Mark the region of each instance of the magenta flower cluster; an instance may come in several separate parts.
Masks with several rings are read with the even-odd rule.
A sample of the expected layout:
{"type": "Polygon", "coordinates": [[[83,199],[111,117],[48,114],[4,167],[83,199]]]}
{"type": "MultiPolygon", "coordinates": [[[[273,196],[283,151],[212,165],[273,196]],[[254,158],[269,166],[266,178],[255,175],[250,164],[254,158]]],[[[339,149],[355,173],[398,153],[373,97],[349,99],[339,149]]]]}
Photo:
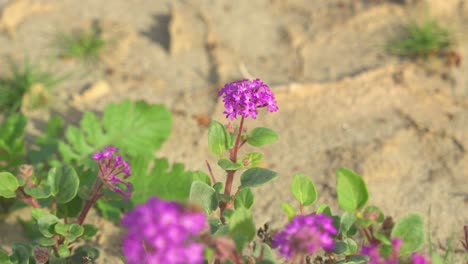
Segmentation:
{"type": "Polygon", "coordinates": [[[131,183],[124,180],[131,176],[131,167],[127,161],[123,160],[122,156],[118,155],[113,156],[118,150],[118,148],[111,146],[106,146],[102,152],[100,151],[96,152],[92,157],[93,159],[98,161],[99,171],[98,177],[100,178],[104,185],[105,185],[110,189],[122,195],[126,199],[124,200],[129,200],[132,191],[132,187],[131,183]],[[126,189],[122,189],[123,186],[126,189]]]}
{"type": "Polygon", "coordinates": [[[361,254],[369,256],[369,260],[368,264],[398,264],[398,253],[402,243],[402,240],[397,238],[393,238],[391,241],[392,245],[392,251],[389,255],[385,257],[381,256],[379,248],[377,244],[372,244],[367,246],[363,246],[361,250],[361,254]]]}
{"type": "Polygon", "coordinates": [[[226,84],[219,92],[217,96],[223,96],[223,100],[225,108],[224,114],[225,114],[227,118],[234,119],[238,116],[249,117],[249,116],[255,119],[258,113],[258,108],[266,107],[269,112],[277,112],[278,107],[273,94],[269,87],[259,79],[255,79],[251,81],[247,79],[243,79],[226,84]]]}
{"type": "Polygon", "coordinates": [[[320,248],[331,250],[334,250],[334,244],[333,235],[337,234],[337,230],[332,223],[332,219],[324,214],[319,214],[312,213],[312,214],[303,216],[303,215],[296,216],[285,226],[284,230],[280,232],[273,237],[273,247],[279,247],[279,253],[286,258],[290,259],[291,258],[300,255],[302,256],[314,253],[320,248]]]}
{"type": "MultiPolygon", "coordinates": [[[[391,238],[392,248],[392,252],[387,256],[381,256],[379,248],[377,244],[372,244],[367,246],[363,246],[360,253],[366,255],[370,258],[368,264],[399,264],[398,258],[400,249],[401,248],[402,240],[398,238],[391,238]]],[[[413,253],[411,257],[411,264],[429,264],[430,262],[422,255],[415,253],[413,253]]]]}
{"type": "Polygon", "coordinates": [[[125,215],[122,221],[123,226],[128,230],[123,240],[123,252],[126,258],[128,264],[154,264],[158,263],[173,264],[195,264],[204,263],[204,246],[195,239],[206,226],[206,217],[204,213],[190,210],[173,201],[165,201],[153,196],[146,203],[139,205],[132,211],[125,215]]]}

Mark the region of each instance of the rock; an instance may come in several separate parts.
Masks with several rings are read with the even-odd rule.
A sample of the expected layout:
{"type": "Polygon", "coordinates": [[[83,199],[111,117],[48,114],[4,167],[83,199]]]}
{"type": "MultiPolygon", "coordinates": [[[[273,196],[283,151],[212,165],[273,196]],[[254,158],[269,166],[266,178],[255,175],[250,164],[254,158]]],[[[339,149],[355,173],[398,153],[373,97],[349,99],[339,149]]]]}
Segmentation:
{"type": "Polygon", "coordinates": [[[74,103],[85,103],[83,102],[89,103],[98,99],[108,94],[111,90],[110,85],[104,80],[100,80],[91,85],[80,95],[75,96],[73,100],[74,103]]]}
{"type": "Polygon", "coordinates": [[[20,110],[23,114],[27,114],[36,109],[45,106],[49,104],[51,100],[51,96],[49,92],[44,86],[43,84],[39,83],[35,84],[33,84],[30,88],[23,96],[21,104],[21,108],[20,110]]]}

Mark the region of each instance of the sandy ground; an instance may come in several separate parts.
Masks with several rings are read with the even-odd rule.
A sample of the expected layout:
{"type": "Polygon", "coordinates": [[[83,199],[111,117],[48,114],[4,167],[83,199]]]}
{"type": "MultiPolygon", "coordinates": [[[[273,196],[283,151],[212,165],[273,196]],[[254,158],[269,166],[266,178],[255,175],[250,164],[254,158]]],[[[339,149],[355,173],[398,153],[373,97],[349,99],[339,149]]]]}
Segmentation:
{"type": "MultiPolygon", "coordinates": [[[[455,48],[463,58],[468,58],[468,2],[461,0],[395,1],[323,0],[317,1],[297,0],[215,1],[79,0],[1,0],[0,7],[18,2],[29,7],[11,11],[8,16],[4,12],[0,25],[5,34],[0,35],[0,70],[6,71],[6,55],[18,60],[27,57],[62,74],[75,73],[53,91],[58,99],[51,112],[62,114],[71,122],[76,122],[84,110],[100,111],[107,103],[129,98],[165,104],[174,114],[173,134],[156,156],[167,157],[173,162],[182,162],[190,169],[204,169],[205,158],[216,164],[207,147],[207,128],[199,125],[194,115],[205,115],[223,122],[222,105],[216,97],[216,91],[226,82],[245,77],[259,77],[272,86],[277,96],[280,112],[273,114],[261,113],[257,121],[247,123],[248,127],[267,126],[279,131],[280,141],[264,149],[267,166],[279,172],[280,177],[268,187],[258,189],[254,208],[257,225],[268,222],[274,227],[280,227],[287,220],[279,208],[281,201],[294,201],[287,187],[294,173],[301,172],[311,176],[318,187],[319,202],[327,202],[336,208],[334,170],[344,165],[362,174],[368,183],[372,204],[378,205],[388,214],[397,218],[413,210],[426,215],[429,207],[432,211],[430,218],[434,238],[444,244],[453,232],[461,236],[462,225],[468,224],[468,154],[468,64],[464,60],[459,68],[447,68],[442,61],[411,62],[386,54],[382,46],[399,35],[408,21],[436,17],[453,32],[457,42],[455,48]],[[56,33],[88,26],[98,22],[110,44],[99,65],[87,67],[75,61],[56,59],[52,41],[56,33]],[[104,94],[86,96],[86,89],[96,83],[110,87],[104,94]]],[[[103,248],[101,263],[117,263],[119,228],[101,219],[91,218],[103,228],[96,242],[103,248]]],[[[21,239],[20,230],[12,216],[0,225],[0,245],[21,239]]],[[[44,111],[30,115],[39,121],[48,117],[44,111]]],[[[39,129],[32,124],[28,129],[34,134],[39,129]]],[[[220,171],[216,171],[217,179],[224,178],[220,171]]]]}

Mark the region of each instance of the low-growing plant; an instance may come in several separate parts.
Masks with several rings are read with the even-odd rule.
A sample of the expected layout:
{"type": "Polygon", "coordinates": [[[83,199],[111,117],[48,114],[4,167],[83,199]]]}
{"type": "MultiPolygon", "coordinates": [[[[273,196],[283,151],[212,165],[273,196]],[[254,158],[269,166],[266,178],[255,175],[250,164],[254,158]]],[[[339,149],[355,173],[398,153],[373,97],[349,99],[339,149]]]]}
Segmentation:
{"type": "MultiPolygon", "coordinates": [[[[407,263],[418,264],[429,263],[428,258],[419,253],[424,243],[424,220],[419,214],[411,213],[395,221],[376,206],[369,204],[369,193],[362,177],[350,169],[340,167],[336,172],[336,190],[340,213],[333,213],[328,204],[315,205],[319,193],[311,177],[302,173],[292,176],[290,190],[298,206],[283,202],[282,207],[289,222],[280,230],[269,230],[268,224],[257,229],[253,220],[252,210],[255,200],[254,189],[279,177],[276,172],[259,166],[263,161],[263,154],[258,151],[242,153],[244,145],[259,147],[275,142],[280,137],[274,130],[263,127],[247,128],[244,123],[246,118],[257,119],[261,107],[275,113],[278,109],[274,95],[266,84],[257,79],[236,81],[225,85],[218,95],[223,97],[226,117],[231,120],[225,125],[213,120],[208,129],[208,147],[218,158],[217,165],[225,172],[223,176],[214,174],[211,165],[207,162],[208,174],[201,171],[187,172],[181,164],[176,164],[171,168],[166,159],[154,159],[154,153],[169,135],[171,123],[170,113],[163,107],[142,102],[133,103],[126,101],[106,107],[101,118],[90,112],[84,114],[79,127],[69,126],[64,130],[59,119],[51,119],[45,134],[35,141],[36,150],[26,153],[21,142],[23,133],[14,133],[10,131],[24,129],[25,117],[11,116],[0,129],[11,142],[0,144],[0,153],[14,153],[14,159],[6,159],[0,173],[0,196],[7,199],[15,199],[32,207],[32,221],[21,220],[31,241],[12,244],[12,252],[0,249],[0,263],[85,263],[99,257],[99,250],[85,244],[78,247],[78,241],[91,239],[100,229],[86,223],[87,213],[96,205],[103,216],[120,222],[126,231],[122,241],[122,252],[126,263],[165,263],[169,264],[184,263],[262,264],[289,263],[354,263],[388,264],[407,263]],[[22,165],[15,171],[17,164],[30,164],[22,165]]],[[[462,245],[468,250],[468,227],[462,245]]],[[[433,254],[432,262],[441,263],[433,254]]]]}
{"type": "Polygon", "coordinates": [[[412,23],[407,26],[405,35],[402,39],[392,42],[387,46],[387,50],[391,53],[404,56],[417,56],[426,57],[430,55],[434,55],[450,47],[452,40],[448,31],[439,25],[436,21],[432,20],[421,24],[412,23]]]}
{"type": "Polygon", "coordinates": [[[101,34],[100,28],[96,25],[93,24],[89,29],[82,29],[69,33],[61,33],[57,35],[56,40],[60,55],[65,58],[71,58],[80,59],[88,62],[92,62],[97,61],[106,44],[106,43],[101,34]]]}
{"type": "Polygon", "coordinates": [[[22,65],[20,65],[10,60],[9,62],[10,76],[0,76],[0,111],[8,113],[17,112],[21,107],[24,100],[23,99],[25,95],[29,95],[28,106],[26,107],[33,109],[47,104],[50,91],[53,87],[62,81],[64,77],[59,77],[50,72],[42,70],[38,65],[34,65],[27,59],[25,59],[22,65]]]}

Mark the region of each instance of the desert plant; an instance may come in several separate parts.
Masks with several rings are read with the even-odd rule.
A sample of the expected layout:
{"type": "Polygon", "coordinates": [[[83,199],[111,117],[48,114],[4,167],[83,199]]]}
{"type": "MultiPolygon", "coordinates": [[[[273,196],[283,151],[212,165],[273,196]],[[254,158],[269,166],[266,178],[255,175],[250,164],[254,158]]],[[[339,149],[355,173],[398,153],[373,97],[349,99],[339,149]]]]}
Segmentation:
{"type": "Polygon", "coordinates": [[[10,76],[0,76],[0,110],[9,113],[18,111],[21,107],[24,95],[32,91],[32,89],[35,90],[32,94],[29,102],[32,109],[43,105],[47,103],[44,98],[48,91],[64,79],[64,77],[59,77],[52,73],[41,69],[38,65],[34,65],[26,58],[21,66],[10,60],[9,62],[10,76]],[[34,86],[40,89],[33,89],[34,86]]]}
{"type": "Polygon", "coordinates": [[[96,25],[92,25],[90,29],[82,29],[69,33],[62,33],[58,34],[56,39],[59,50],[60,56],[67,58],[72,58],[81,59],[87,61],[94,61],[98,60],[100,54],[105,46],[106,42],[102,37],[99,27],[96,25]]]}
{"type": "Polygon", "coordinates": [[[420,24],[413,22],[406,27],[406,35],[401,39],[394,41],[387,45],[387,50],[391,53],[404,56],[419,56],[426,57],[448,48],[452,43],[450,36],[447,30],[442,28],[436,21],[433,20],[420,24]]]}

